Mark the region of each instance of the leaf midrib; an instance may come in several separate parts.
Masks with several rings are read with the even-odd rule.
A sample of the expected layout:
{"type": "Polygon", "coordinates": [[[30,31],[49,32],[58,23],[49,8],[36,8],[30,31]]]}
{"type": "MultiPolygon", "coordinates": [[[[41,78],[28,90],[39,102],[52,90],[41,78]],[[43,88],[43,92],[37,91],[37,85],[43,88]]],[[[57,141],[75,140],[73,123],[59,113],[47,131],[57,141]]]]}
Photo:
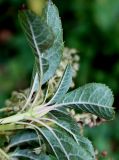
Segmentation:
{"type": "Polygon", "coordinates": [[[114,109],[112,107],[106,106],[100,104],[87,102],[69,102],[67,103],[60,103],[55,105],[55,107],[59,107],[65,105],[76,105],[77,104],[78,105],[83,104],[94,105],[100,107],[114,109]]]}
{"type": "Polygon", "coordinates": [[[41,79],[43,75],[42,66],[41,53],[38,47],[35,36],[32,26],[28,18],[27,19],[28,23],[30,28],[33,39],[34,44],[36,48],[39,58],[40,64],[39,62],[40,66],[40,73],[41,71],[40,75],[41,73],[41,79]]]}

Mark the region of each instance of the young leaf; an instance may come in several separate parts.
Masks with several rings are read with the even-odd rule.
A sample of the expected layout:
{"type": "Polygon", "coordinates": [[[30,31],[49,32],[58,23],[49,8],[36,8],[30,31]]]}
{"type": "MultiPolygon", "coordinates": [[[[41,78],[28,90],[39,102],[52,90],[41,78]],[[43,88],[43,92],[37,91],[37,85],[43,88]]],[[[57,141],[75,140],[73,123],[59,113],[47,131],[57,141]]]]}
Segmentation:
{"type": "Polygon", "coordinates": [[[108,120],[113,118],[114,116],[114,108],[112,107],[113,101],[113,96],[111,90],[106,86],[102,84],[94,83],[90,84],[87,84],[77,89],[66,94],[62,99],[55,107],[67,106],[68,107],[76,107],[74,108],[79,109],[85,112],[88,112],[96,115],[103,118],[108,119],[108,120]]]}
{"type": "Polygon", "coordinates": [[[39,79],[41,80],[41,75],[43,75],[43,79],[42,82],[43,84],[51,78],[54,74],[56,70],[60,63],[63,50],[63,45],[64,47],[63,41],[63,37],[61,21],[60,20],[58,11],[55,5],[50,1],[48,2],[46,2],[46,4],[44,8],[42,16],[40,17],[34,14],[33,12],[29,11],[21,11],[19,14],[20,21],[22,25],[22,27],[24,31],[28,41],[32,49],[35,54],[36,60],[37,58],[37,63],[38,67],[35,72],[39,72],[40,70],[40,75],[39,79]],[[45,59],[49,65],[48,70],[45,72],[43,72],[42,65],[42,58],[46,58],[45,59]]]}
{"type": "Polygon", "coordinates": [[[40,55],[40,53],[42,53],[46,50],[51,47],[54,41],[54,35],[52,30],[42,17],[41,17],[37,15],[33,12],[29,10],[25,10],[23,11],[19,11],[19,19],[24,32],[28,41],[30,46],[34,52],[34,55],[35,53],[36,57],[39,57],[40,55]]]}
{"type": "MultiPolygon", "coordinates": [[[[54,35],[52,31],[52,30],[42,18],[36,15],[36,14],[29,10],[19,11],[19,18],[24,32],[29,43],[29,44],[33,51],[35,55],[35,58],[37,66],[37,73],[38,71],[40,81],[42,81],[43,75],[44,74],[43,72],[44,58],[46,63],[46,61],[45,56],[43,59],[41,54],[53,44],[54,39],[54,35]]],[[[48,65],[48,62],[47,63],[48,65]]]]}
{"type": "Polygon", "coordinates": [[[51,78],[54,74],[60,63],[62,55],[64,45],[63,40],[63,35],[61,21],[59,15],[58,10],[54,4],[53,4],[51,0],[47,2],[46,1],[46,5],[43,12],[44,21],[45,19],[48,25],[52,30],[54,34],[55,38],[52,46],[47,50],[45,50],[44,54],[41,55],[45,58],[46,58],[49,64],[49,68],[45,74],[44,73],[43,82],[44,83],[51,78]]]}
{"type": "Polygon", "coordinates": [[[67,65],[66,69],[65,70],[64,74],[56,91],[56,92],[51,100],[50,100],[49,104],[52,104],[57,102],[61,100],[62,98],[67,92],[71,84],[72,80],[72,69],[70,65],[67,65]]]}
{"type": "MultiPolygon", "coordinates": [[[[43,84],[49,80],[54,74],[57,68],[58,67],[61,60],[63,49],[64,44],[63,43],[63,37],[61,21],[60,20],[58,11],[55,5],[50,1],[48,2],[47,2],[45,7],[43,11],[42,17],[47,24],[52,30],[54,35],[54,41],[51,47],[46,50],[45,50],[43,54],[41,54],[42,58],[43,59],[47,60],[47,63],[45,63],[49,65],[44,65],[46,66],[47,69],[45,70],[43,67],[43,80],[42,82],[43,84]],[[47,67],[48,66],[48,69],[47,67]]],[[[39,83],[40,79],[40,75],[39,73],[41,72],[37,67],[35,64],[34,72],[35,78],[33,77],[32,82],[33,82],[32,84],[31,91],[36,91],[38,90],[39,83]],[[39,76],[37,76],[38,74],[39,76]],[[39,79],[37,78],[39,77],[39,79]],[[35,82],[34,80],[35,79],[35,82]]],[[[42,67],[44,66],[42,61],[42,67]]],[[[33,92],[30,93],[31,96],[33,92]]],[[[36,62],[38,63],[38,61],[36,62]]],[[[40,65],[39,63],[39,67],[40,65]]],[[[39,62],[40,63],[40,61],[39,62]]]]}

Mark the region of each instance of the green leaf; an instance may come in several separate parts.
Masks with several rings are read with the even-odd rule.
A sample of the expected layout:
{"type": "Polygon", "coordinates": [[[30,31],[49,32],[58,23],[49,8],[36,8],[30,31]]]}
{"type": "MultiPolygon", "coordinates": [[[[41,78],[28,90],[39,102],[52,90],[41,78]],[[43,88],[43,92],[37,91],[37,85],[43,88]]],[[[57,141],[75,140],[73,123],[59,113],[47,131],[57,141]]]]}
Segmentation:
{"type": "Polygon", "coordinates": [[[49,103],[52,104],[57,102],[61,100],[62,98],[67,92],[71,84],[72,80],[72,69],[70,65],[67,65],[66,69],[65,70],[64,74],[56,91],[56,92],[53,97],[50,101],[49,103]]]}
{"type": "Polygon", "coordinates": [[[66,94],[62,100],[57,104],[53,107],[55,108],[63,106],[71,107],[82,110],[82,111],[91,113],[103,118],[108,119],[108,120],[113,118],[114,116],[114,108],[112,106],[114,100],[113,97],[111,90],[106,86],[102,84],[94,83],[90,84],[87,84],[77,89],[66,94]]]}
{"type": "Polygon", "coordinates": [[[78,143],[77,137],[76,137],[75,133],[76,133],[78,132],[79,134],[79,126],[78,128],[77,123],[75,123],[73,119],[72,119],[68,113],[64,113],[63,111],[63,113],[60,111],[53,111],[48,113],[48,118],[40,118],[40,120],[46,121],[50,121],[48,122],[53,123],[57,126],[58,126],[63,129],[74,138],[77,143],[78,143]]]}
{"type": "Polygon", "coordinates": [[[55,38],[52,46],[47,50],[45,50],[44,54],[42,56],[47,59],[47,60],[49,64],[49,68],[45,74],[44,73],[43,82],[44,83],[51,78],[54,74],[60,63],[61,59],[64,46],[63,39],[63,35],[61,21],[59,15],[58,10],[55,5],[51,2],[51,0],[48,3],[47,1],[44,11],[43,15],[44,17],[44,21],[45,19],[48,25],[52,30],[54,34],[55,38]]]}
{"type": "Polygon", "coordinates": [[[46,5],[43,11],[43,13],[41,17],[40,17],[36,15],[32,12],[27,10],[28,11],[21,11],[19,14],[19,18],[28,41],[32,49],[35,54],[36,59],[38,68],[37,66],[35,73],[36,72],[38,72],[40,81],[42,79],[42,82],[43,84],[49,80],[54,74],[61,60],[63,49],[64,44],[63,43],[63,37],[61,21],[60,20],[58,11],[55,5],[50,1],[45,3],[47,4],[46,5]],[[47,64],[49,65],[47,71],[44,71],[43,73],[43,57],[46,61],[47,59],[47,64]],[[43,80],[41,77],[43,76],[43,80]]]}
{"type": "Polygon", "coordinates": [[[45,20],[41,19],[43,18],[37,15],[33,12],[29,10],[25,10],[23,11],[19,11],[19,19],[24,32],[28,41],[30,46],[34,52],[34,55],[35,53],[36,57],[40,57],[41,56],[40,53],[42,53],[47,49],[52,46],[54,39],[54,35],[51,28],[49,27],[45,21],[45,20]]]}
{"type": "MultiPolygon", "coordinates": [[[[35,122],[38,123],[44,127],[41,128],[37,128],[42,135],[46,140],[51,149],[58,160],[62,159],[63,160],[86,160],[86,159],[90,160],[94,160],[95,156],[94,154],[94,150],[90,141],[85,138],[82,136],[80,136],[80,131],[78,126],[76,122],[67,114],[63,113],[58,110],[59,111],[53,111],[48,114],[48,118],[46,117],[42,117],[38,120],[34,119],[31,119],[35,122]],[[54,125],[48,126],[46,122],[54,123],[54,125]]],[[[53,153],[49,150],[48,152],[52,154],[53,153]]]]}
{"type": "Polygon", "coordinates": [[[9,144],[8,148],[9,148],[20,145],[21,144],[26,143],[32,141],[37,141],[38,140],[38,136],[34,131],[30,130],[24,130],[26,131],[19,132],[14,136],[12,136],[12,137],[9,144]]]}
{"type": "MultiPolygon", "coordinates": [[[[44,58],[46,63],[47,59],[46,61],[45,57],[42,57],[42,53],[52,45],[54,40],[54,35],[51,28],[47,25],[47,24],[41,17],[36,15],[36,14],[29,10],[24,10],[26,11],[20,11],[19,13],[19,17],[21,24],[22,27],[28,41],[31,48],[32,48],[33,52],[35,55],[35,59],[37,67],[37,71],[39,76],[40,81],[42,81],[43,76],[44,72],[43,74],[44,58]]],[[[48,65],[48,62],[47,63],[48,65]]]]}
{"type": "Polygon", "coordinates": [[[94,150],[92,145],[90,141],[82,136],[80,136],[80,129],[78,125],[74,120],[69,114],[66,110],[57,110],[53,111],[48,114],[50,118],[51,118],[57,122],[58,123],[53,123],[63,129],[69,134],[71,135],[69,136],[72,136],[77,143],[78,140],[78,145],[79,143],[82,147],[83,148],[92,155],[93,158],[94,154],[94,150]]]}
{"type": "Polygon", "coordinates": [[[85,146],[89,146],[93,147],[92,146],[91,144],[87,139],[87,142],[85,138],[85,145],[84,147],[82,144],[83,142],[84,144],[84,137],[77,137],[79,141],[78,145],[77,142],[66,132],[62,129],[58,127],[51,128],[50,126],[50,130],[47,128],[42,128],[42,131],[44,136],[48,142],[55,154],[58,160],[62,159],[63,160],[86,160],[86,159],[90,160],[94,160],[94,151],[92,155],[89,150],[88,152],[86,147],[85,149],[85,146]]]}

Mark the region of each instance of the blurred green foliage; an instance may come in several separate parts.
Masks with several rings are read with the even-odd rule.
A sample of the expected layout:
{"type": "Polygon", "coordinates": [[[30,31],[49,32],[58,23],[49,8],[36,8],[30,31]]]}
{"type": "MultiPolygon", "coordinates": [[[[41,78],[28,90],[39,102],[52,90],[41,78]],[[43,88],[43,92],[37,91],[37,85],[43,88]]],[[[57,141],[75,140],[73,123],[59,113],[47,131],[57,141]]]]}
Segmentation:
{"type": "Polygon", "coordinates": [[[25,38],[21,30],[21,28],[19,24],[17,15],[19,7],[24,2],[22,1],[19,2],[15,0],[11,0],[9,1],[0,1],[0,12],[2,16],[1,15],[0,22],[0,106],[2,106],[4,102],[5,99],[9,96],[11,91],[14,89],[20,89],[24,88],[29,85],[28,84],[29,80],[29,76],[31,73],[33,61],[33,56],[30,49],[29,48],[25,38]]]}
{"type": "MultiPolygon", "coordinates": [[[[119,89],[118,85],[119,75],[119,0],[111,1],[113,0],[66,0],[64,1],[54,0],[59,9],[59,10],[63,25],[65,45],[69,47],[77,48],[81,59],[80,62],[80,67],[76,81],[76,85],[81,85],[90,82],[100,82],[104,83],[109,86],[114,92],[115,98],[115,102],[114,106],[118,109],[119,101],[119,89]]],[[[8,0],[0,0],[0,61],[0,106],[4,105],[4,100],[9,96],[11,91],[13,90],[25,88],[29,85],[33,62],[33,56],[28,46],[18,21],[17,14],[18,10],[22,3],[26,3],[26,0],[8,0]]],[[[93,134],[92,138],[95,144],[95,146],[101,150],[107,148],[111,155],[113,160],[119,159],[117,151],[119,139],[119,135],[117,134],[119,129],[118,120],[113,122],[108,125],[100,126],[95,129],[91,129],[91,134],[93,134]],[[118,127],[113,130],[117,131],[115,132],[111,129],[111,126],[118,127]],[[110,146],[110,144],[114,146],[113,150],[110,146]],[[114,149],[116,145],[116,152],[114,149]]],[[[90,129],[88,133],[90,137],[90,129]]]]}

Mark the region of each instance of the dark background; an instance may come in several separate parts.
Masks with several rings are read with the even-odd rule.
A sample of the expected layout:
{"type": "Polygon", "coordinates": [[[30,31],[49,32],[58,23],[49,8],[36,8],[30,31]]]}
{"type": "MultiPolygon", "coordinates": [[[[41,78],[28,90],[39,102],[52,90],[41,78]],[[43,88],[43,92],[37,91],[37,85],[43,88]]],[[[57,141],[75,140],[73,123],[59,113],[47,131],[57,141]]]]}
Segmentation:
{"type": "MultiPolygon", "coordinates": [[[[80,68],[77,77],[75,81],[77,86],[82,85],[86,83],[93,82],[97,82],[104,83],[109,86],[112,90],[114,94],[115,99],[114,106],[118,112],[119,108],[119,89],[118,85],[119,81],[119,0],[63,0],[65,1],[58,0],[54,0],[59,10],[63,26],[64,34],[64,38],[65,46],[78,49],[80,58],[80,68]]],[[[9,97],[11,93],[11,91],[16,90],[23,89],[29,86],[33,63],[33,56],[27,44],[26,40],[19,24],[17,15],[19,7],[24,3],[26,3],[26,0],[20,0],[22,1],[14,0],[0,0],[0,107],[4,106],[5,99],[9,97]]],[[[118,113],[114,121],[113,121],[92,129],[86,129],[85,133],[93,142],[93,143],[100,153],[106,150],[108,153],[107,157],[105,158],[100,155],[100,159],[115,160],[119,160],[119,134],[119,126],[118,113]]],[[[38,0],[33,0],[36,4],[38,0]]]]}

